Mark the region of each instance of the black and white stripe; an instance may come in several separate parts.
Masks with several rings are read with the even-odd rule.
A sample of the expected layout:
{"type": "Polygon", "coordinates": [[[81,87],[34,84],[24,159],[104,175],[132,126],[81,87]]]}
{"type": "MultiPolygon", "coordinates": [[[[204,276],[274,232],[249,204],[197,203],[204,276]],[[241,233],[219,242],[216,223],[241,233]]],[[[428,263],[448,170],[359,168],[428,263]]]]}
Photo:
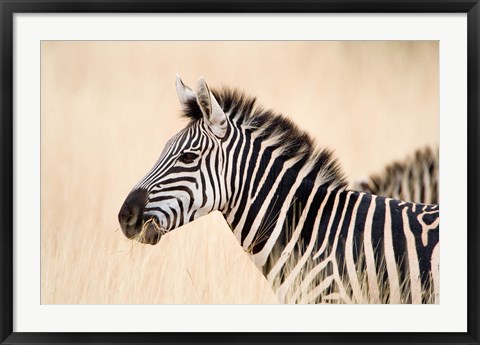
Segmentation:
{"type": "Polygon", "coordinates": [[[119,215],[122,230],[129,238],[146,231],[139,240],[153,244],[158,242],[162,234],[215,210],[221,211],[241,245],[274,288],[279,300],[284,303],[315,303],[328,302],[351,303],[438,303],[439,213],[438,206],[410,203],[346,189],[346,180],[330,151],[316,149],[311,138],[288,120],[256,106],[256,100],[233,90],[210,91],[204,80],[200,80],[197,93],[185,86],[178,77],[177,89],[184,113],[192,121],[187,127],[168,142],[158,161],[149,173],[139,182],[125,202],[119,215]],[[145,226],[151,219],[155,221],[156,227],[145,226]]]}

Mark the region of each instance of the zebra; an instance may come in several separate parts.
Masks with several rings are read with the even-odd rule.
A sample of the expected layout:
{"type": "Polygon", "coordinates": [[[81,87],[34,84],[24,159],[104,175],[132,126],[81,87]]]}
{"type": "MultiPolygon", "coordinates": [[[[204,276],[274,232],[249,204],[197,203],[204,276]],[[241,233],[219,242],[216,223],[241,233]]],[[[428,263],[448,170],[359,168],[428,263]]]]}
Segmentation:
{"type": "Polygon", "coordinates": [[[438,191],[439,165],[439,159],[438,150],[427,146],[416,150],[412,156],[408,156],[402,161],[397,161],[390,164],[385,167],[381,174],[374,174],[367,178],[356,180],[352,189],[374,194],[416,203],[435,204],[439,204],[438,191]]]}
{"type": "Polygon", "coordinates": [[[176,88],[183,116],[190,120],[189,124],[168,141],[154,166],[131,190],[120,209],[118,219],[123,233],[127,238],[151,245],[158,243],[164,234],[213,211],[220,211],[240,244],[271,285],[280,303],[439,303],[439,205],[417,204],[347,189],[347,181],[331,150],[317,147],[310,135],[300,129],[290,120],[279,114],[261,107],[255,98],[237,90],[226,87],[211,91],[203,77],[199,79],[196,92],[184,84],[177,74],[176,88]]]}

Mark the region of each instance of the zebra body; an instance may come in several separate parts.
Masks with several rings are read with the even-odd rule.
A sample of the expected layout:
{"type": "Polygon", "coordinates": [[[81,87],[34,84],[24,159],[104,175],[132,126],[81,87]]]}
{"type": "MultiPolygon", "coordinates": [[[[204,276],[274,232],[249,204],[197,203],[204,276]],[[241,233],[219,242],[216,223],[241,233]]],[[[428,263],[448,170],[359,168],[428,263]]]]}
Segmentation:
{"type": "Polygon", "coordinates": [[[438,301],[438,287],[439,215],[438,206],[409,203],[346,189],[346,181],[330,151],[316,149],[311,138],[288,120],[256,106],[256,100],[227,89],[211,92],[204,80],[200,79],[196,93],[186,87],[177,76],[177,91],[184,113],[191,121],[188,126],[169,141],[159,159],[152,169],[134,188],[125,201],[119,213],[119,221],[125,235],[145,243],[156,244],[164,234],[216,209],[221,212],[241,245],[271,284],[281,303],[315,303],[331,301],[342,303],[421,303],[438,301]]]}

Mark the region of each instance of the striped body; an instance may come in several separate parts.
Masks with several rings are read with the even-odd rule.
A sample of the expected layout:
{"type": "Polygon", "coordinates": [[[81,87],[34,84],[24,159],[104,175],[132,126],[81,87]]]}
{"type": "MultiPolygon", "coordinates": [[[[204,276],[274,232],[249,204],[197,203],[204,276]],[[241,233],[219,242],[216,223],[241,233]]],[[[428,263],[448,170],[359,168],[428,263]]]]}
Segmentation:
{"type": "Polygon", "coordinates": [[[331,301],[338,303],[431,303],[438,300],[438,207],[407,203],[363,193],[325,188],[307,192],[308,198],[300,212],[294,210],[298,200],[285,212],[274,206],[268,212],[286,214],[286,219],[277,218],[276,222],[271,220],[270,231],[259,228],[252,242],[247,240],[251,224],[237,230],[244,249],[250,248],[254,261],[275,288],[280,301],[287,303],[315,303],[331,301]],[[297,212],[298,216],[289,221],[288,214],[297,212]]]}
{"type": "Polygon", "coordinates": [[[192,121],[187,127],[169,141],[155,166],[134,188],[127,198],[119,214],[119,220],[125,236],[154,245],[166,233],[216,209],[221,212],[241,245],[268,280],[282,303],[427,303],[438,302],[439,206],[408,203],[346,189],[346,181],[330,151],[316,149],[311,138],[288,120],[256,106],[255,100],[229,90],[210,92],[204,81],[200,81],[196,94],[177,79],[177,90],[184,112],[192,121]]]}

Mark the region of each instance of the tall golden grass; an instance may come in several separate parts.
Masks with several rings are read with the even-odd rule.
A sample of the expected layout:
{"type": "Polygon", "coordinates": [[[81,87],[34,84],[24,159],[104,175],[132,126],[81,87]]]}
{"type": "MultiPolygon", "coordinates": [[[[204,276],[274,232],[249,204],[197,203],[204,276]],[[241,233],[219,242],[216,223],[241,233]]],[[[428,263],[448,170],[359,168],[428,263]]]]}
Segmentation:
{"type": "Polygon", "coordinates": [[[46,304],[264,303],[277,303],[271,288],[240,247],[220,214],[216,212],[166,235],[156,247],[128,241],[119,230],[116,214],[131,188],[153,165],[167,140],[187,123],[178,117],[179,108],[174,85],[175,73],[179,73],[187,84],[194,87],[198,77],[204,76],[210,86],[228,85],[240,88],[257,97],[262,104],[284,114],[312,134],[320,145],[334,149],[348,177],[366,176],[421,146],[438,143],[439,105],[438,42],[97,42],[43,42],[42,43],[41,74],[41,303],[46,304]]]}

